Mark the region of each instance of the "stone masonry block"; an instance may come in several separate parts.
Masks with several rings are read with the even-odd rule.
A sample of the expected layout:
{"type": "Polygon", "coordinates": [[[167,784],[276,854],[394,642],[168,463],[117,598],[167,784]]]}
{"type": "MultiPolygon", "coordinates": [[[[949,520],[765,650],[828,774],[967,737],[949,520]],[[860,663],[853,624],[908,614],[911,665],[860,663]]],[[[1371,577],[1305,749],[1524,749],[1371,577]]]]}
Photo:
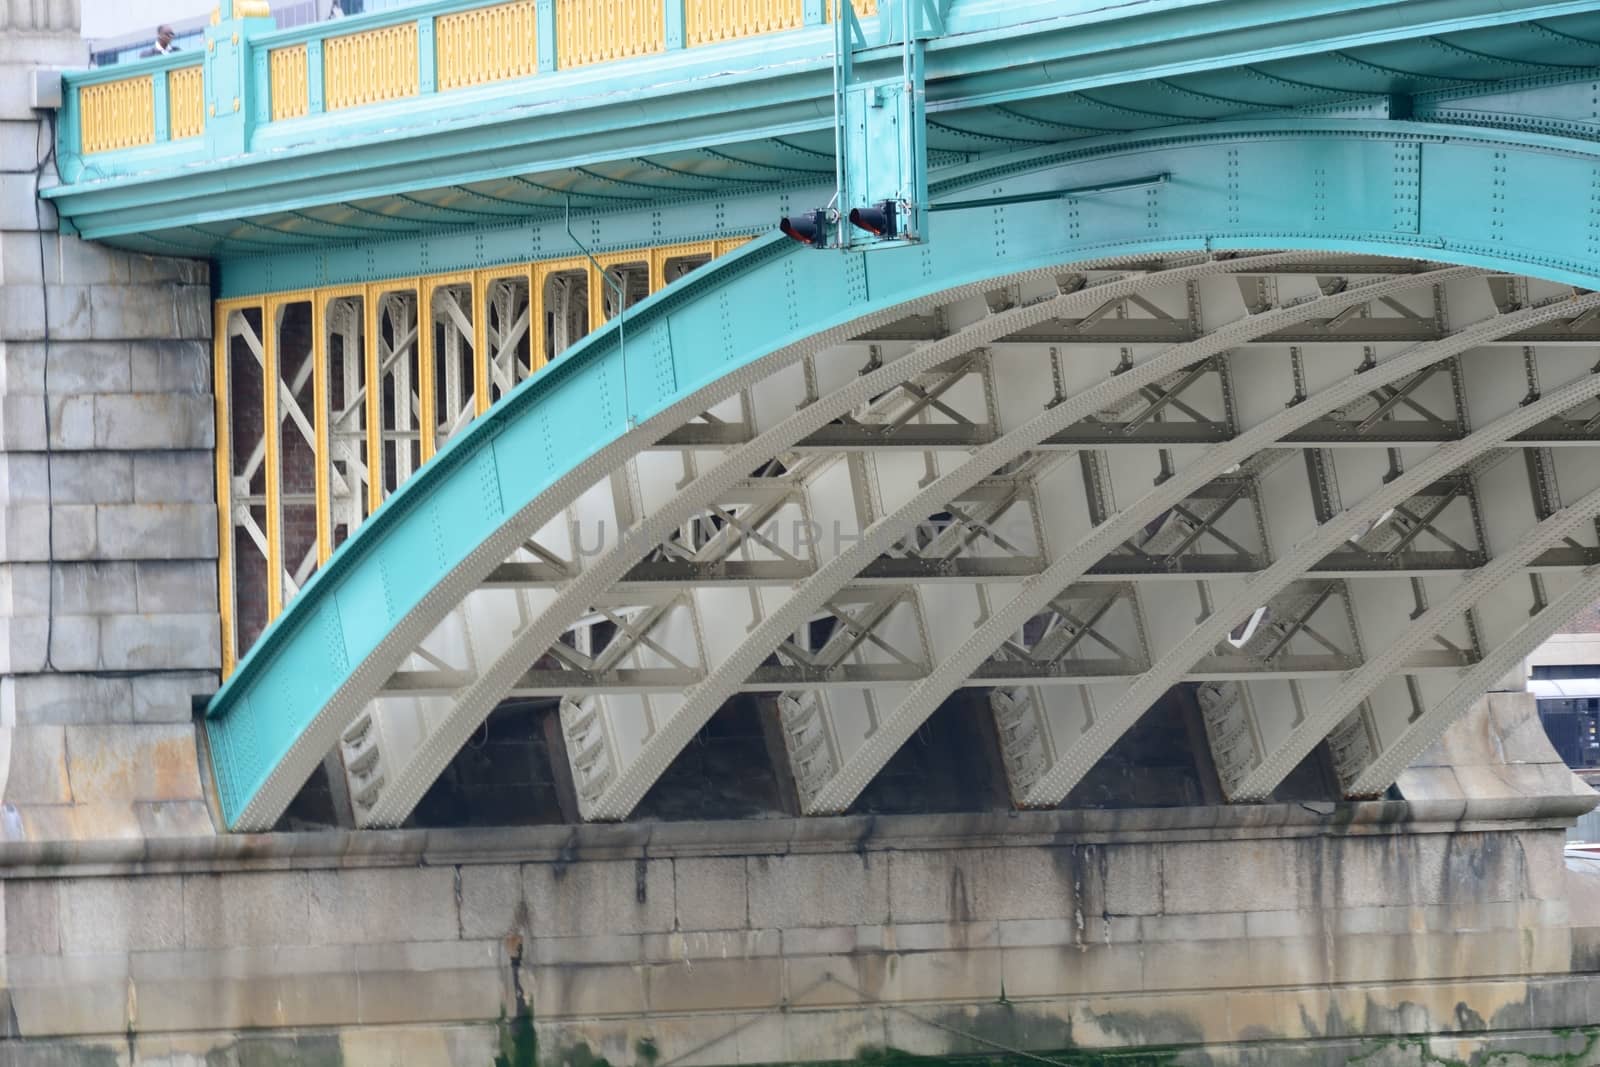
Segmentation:
{"type": "Polygon", "coordinates": [[[48,559],[48,541],[50,522],[47,508],[41,506],[13,505],[0,509],[0,560],[15,561],[35,561],[48,559]]]}
{"type": "Polygon", "coordinates": [[[800,854],[780,856],[756,856],[748,859],[750,922],[755,928],[774,927],[878,924],[889,919],[889,864],[880,856],[849,853],[845,854],[800,854]]]}
{"type": "Polygon", "coordinates": [[[70,804],[73,798],[67,770],[64,728],[57,726],[18,726],[10,729],[9,746],[9,771],[4,780],[4,793],[0,800],[12,805],[43,805],[70,804]]]}
{"type": "Polygon", "coordinates": [[[185,724],[71,726],[65,728],[67,761],[73,795],[77,803],[203,800],[193,726],[185,724]]]}
{"type": "Polygon", "coordinates": [[[468,865],[460,868],[460,928],[462,936],[468,938],[504,937],[527,925],[529,919],[522,893],[521,869],[512,865],[468,865]]]}
{"type": "Polygon", "coordinates": [[[209,395],[213,387],[212,353],[209,345],[200,340],[159,340],[130,342],[131,391],[137,393],[161,393],[209,395]]]}
{"type": "Polygon", "coordinates": [[[955,921],[1055,918],[1073,914],[1078,885],[1085,879],[1082,851],[1069,848],[1041,849],[997,848],[919,852],[898,852],[889,854],[891,897],[896,920],[955,921]]]}
{"type": "Polygon", "coordinates": [[[95,520],[97,558],[118,559],[215,559],[217,550],[216,505],[190,504],[133,504],[97,507],[95,520]]]}
{"type": "Polygon", "coordinates": [[[42,563],[0,563],[0,614],[14,618],[42,615],[49,611],[49,566],[42,563]]]}
{"type": "Polygon", "coordinates": [[[12,453],[0,453],[0,500],[9,505],[46,503],[50,498],[52,470],[43,454],[12,453]]]}
{"type": "Polygon", "coordinates": [[[134,462],[131,456],[109,452],[82,451],[56,453],[48,457],[48,466],[44,456],[28,457],[39,461],[39,465],[48,475],[49,499],[56,504],[107,504],[130,503],[134,500],[134,462]]]}
{"type": "Polygon", "coordinates": [[[57,343],[52,339],[48,360],[48,382],[41,377],[39,391],[48,391],[51,396],[126,393],[133,389],[129,366],[129,344],[121,341],[86,341],[57,343]]]}
{"type": "MultiPolygon", "coordinates": [[[[6,169],[12,173],[0,172],[0,230],[15,231],[33,231],[50,228],[41,224],[41,213],[44,209],[38,205],[35,192],[36,184],[33,174],[15,166],[13,161],[7,161],[13,164],[6,169]]],[[[24,162],[31,168],[35,158],[24,157],[24,162]]]]}
{"type": "Polygon", "coordinates": [[[86,560],[98,557],[98,541],[96,508],[92,505],[58,505],[50,509],[49,533],[56,560],[86,560]]]}
{"type": "Polygon", "coordinates": [[[202,395],[158,393],[124,394],[96,397],[94,401],[94,447],[98,449],[148,450],[155,449],[210,449],[213,445],[213,406],[210,397],[202,395]]]}
{"type": "Polygon", "coordinates": [[[136,564],[138,607],[143,613],[210,613],[217,603],[217,570],[215,564],[206,560],[184,561],[141,561],[136,564]]]}
{"type": "MultiPolygon", "coordinates": [[[[1302,864],[1293,842],[1278,840],[1248,840],[1172,843],[1162,846],[1163,895],[1164,909],[1169,914],[1201,912],[1275,910],[1309,906],[1314,889],[1310,881],[1315,864],[1302,864]]],[[[1321,842],[1314,840],[1309,844],[1320,847],[1321,842]]]]}
{"type": "Polygon", "coordinates": [[[311,943],[332,944],[354,944],[406,940],[454,940],[460,933],[452,868],[390,868],[313,871],[309,873],[311,943]]]}
{"type": "Polygon", "coordinates": [[[48,623],[43,617],[36,616],[29,618],[10,618],[0,617],[0,675],[39,671],[45,666],[48,623]]]}
{"type": "Polygon", "coordinates": [[[212,672],[175,672],[137,675],[131,681],[133,719],[138,722],[188,722],[192,717],[191,698],[196,695],[215,693],[219,686],[218,675],[212,672]]]}
{"type": "Polygon", "coordinates": [[[50,666],[57,670],[72,671],[86,671],[98,669],[102,666],[100,644],[100,618],[92,615],[59,615],[49,620],[48,629],[50,652],[50,666]]]}
{"type": "Polygon", "coordinates": [[[49,418],[48,438],[51,449],[88,451],[96,448],[95,429],[95,410],[96,398],[92,395],[62,395],[53,391],[48,396],[47,405],[49,418]]]}
{"type": "Polygon", "coordinates": [[[0,331],[0,392],[43,394],[44,349],[42,344],[7,339],[0,331]]]}
{"type": "MultiPolygon", "coordinates": [[[[214,613],[198,614],[149,614],[105,616],[100,619],[100,661],[105,670],[204,670],[220,668],[220,632],[217,617],[214,613]]],[[[203,609],[206,605],[202,602],[188,605],[203,609]]]]}
{"type": "Polygon", "coordinates": [[[51,673],[0,678],[0,718],[24,725],[71,725],[132,721],[134,680],[124,678],[107,678],[51,673]]]}
{"type": "Polygon", "coordinates": [[[259,947],[278,945],[313,945],[327,943],[314,935],[309,873],[302,871],[187,875],[183,879],[183,944],[190,948],[259,947]]]}
{"type": "Polygon", "coordinates": [[[115,877],[64,879],[59,882],[59,904],[61,951],[68,955],[106,952],[123,953],[135,951],[180,948],[184,940],[184,896],[182,880],[179,876],[115,877]]]}
{"type": "Polygon", "coordinates": [[[524,892],[529,905],[534,937],[667,932],[673,929],[675,906],[671,860],[626,860],[565,865],[538,863],[524,866],[524,892]]]}
{"type": "Polygon", "coordinates": [[[45,436],[45,409],[40,396],[33,394],[9,394],[0,396],[0,448],[16,451],[43,451],[45,436]]]}
{"type": "Polygon", "coordinates": [[[57,564],[53,571],[52,595],[55,611],[61,615],[106,615],[138,611],[135,565],[131,563],[76,562],[57,564]]]}
{"type": "Polygon", "coordinates": [[[0,946],[9,956],[54,955],[60,953],[58,882],[50,879],[17,879],[0,883],[0,893],[3,897],[4,941],[0,946]]]}
{"type": "Polygon", "coordinates": [[[198,451],[136,453],[131,457],[132,473],[132,499],[142,503],[208,503],[215,500],[215,475],[212,452],[198,451]]]}
{"type": "Polygon", "coordinates": [[[748,926],[748,905],[746,863],[743,857],[725,858],[678,858],[673,861],[677,930],[688,931],[738,930],[748,926]]]}

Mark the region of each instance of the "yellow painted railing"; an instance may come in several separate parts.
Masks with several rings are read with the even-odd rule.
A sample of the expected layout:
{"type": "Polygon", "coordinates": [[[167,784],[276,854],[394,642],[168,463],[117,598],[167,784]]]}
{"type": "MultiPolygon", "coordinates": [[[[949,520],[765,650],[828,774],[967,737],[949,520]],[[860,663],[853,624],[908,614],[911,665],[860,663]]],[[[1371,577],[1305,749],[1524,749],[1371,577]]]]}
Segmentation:
{"type": "Polygon", "coordinates": [[[804,25],[804,0],[686,0],[685,16],[686,44],[691,47],[745,37],[799,28],[804,25]]]}
{"type": "Polygon", "coordinates": [[[528,76],[537,72],[536,3],[532,0],[519,1],[438,17],[435,26],[437,88],[445,90],[528,76]]]}
{"type": "MultiPolygon", "coordinates": [[[[859,17],[871,17],[878,15],[878,0],[852,0],[852,5],[859,17]]],[[[836,10],[835,6],[836,0],[827,0],[827,18],[830,23],[834,20],[836,10]]]]}
{"type": "Polygon", "coordinates": [[[196,65],[167,72],[168,114],[168,135],[171,141],[198,136],[204,132],[204,99],[202,66],[196,65]]]}
{"type": "Polygon", "coordinates": [[[303,45],[271,50],[269,54],[269,83],[272,121],[276,121],[306,115],[309,110],[309,86],[307,68],[307,46],[303,45]]]}
{"type": "Polygon", "coordinates": [[[82,86],[79,90],[80,152],[88,154],[149,144],[155,140],[153,75],[146,75],[82,86]]]}
{"type": "Polygon", "coordinates": [[[665,49],[664,5],[658,0],[556,0],[556,37],[558,66],[563,69],[659,52],[665,49]]]}
{"type": "Polygon", "coordinates": [[[324,108],[331,111],[416,95],[418,91],[418,35],[415,21],[328,39],[324,42],[324,108]]]}

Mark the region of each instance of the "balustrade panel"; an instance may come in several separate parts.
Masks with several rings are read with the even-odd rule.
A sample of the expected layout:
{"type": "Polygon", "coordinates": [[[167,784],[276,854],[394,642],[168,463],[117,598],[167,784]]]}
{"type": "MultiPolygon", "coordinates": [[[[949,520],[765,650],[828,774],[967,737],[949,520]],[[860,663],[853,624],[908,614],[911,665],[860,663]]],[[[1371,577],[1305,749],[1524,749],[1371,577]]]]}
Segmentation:
{"type": "Polygon", "coordinates": [[[78,91],[80,150],[84,155],[151,144],[155,141],[154,90],[153,75],[147,75],[81,86],[78,91]]]}
{"type": "Polygon", "coordinates": [[[435,22],[436,61],[436,85],[442,91],[533,75],[538,71],[536,5],[534,0],[521,1],[441,16],[435,22]]]}
{"type": "Polygon", "coordinates": [[[563,69],[660,52],[665,48],[664,4],[659,0],[556,0],[556,33],[558,66],[563,69]]]}
{"type": "Polygon", "coordinates": [[[416,22],[407,22],[345,36],[328,38],[323,44],[324,64],[324,108],[333,111],[417,95],[419,88],[418,42],[416,22]]]}
{"type": "Polygon", "coordinates": [[[269,85],[272,121],[277,121],[309,114],[309,92],[307,46],[302,44],[294,47],[274,49],[269,52],[269,85]]]}
{"type": "Polygon", "coordinates": [[[204,99],[202,66],[197,65],[167,72],[168,114],[168,136],[172,141],[198,136],[204,132],[204,99]]]}
{"type": "Polygon", "coordinates": [[[685,19],[687,45],[691,47],[751,36],[799,28],[804,25],[804,0],[686,0],[685,19]]]}

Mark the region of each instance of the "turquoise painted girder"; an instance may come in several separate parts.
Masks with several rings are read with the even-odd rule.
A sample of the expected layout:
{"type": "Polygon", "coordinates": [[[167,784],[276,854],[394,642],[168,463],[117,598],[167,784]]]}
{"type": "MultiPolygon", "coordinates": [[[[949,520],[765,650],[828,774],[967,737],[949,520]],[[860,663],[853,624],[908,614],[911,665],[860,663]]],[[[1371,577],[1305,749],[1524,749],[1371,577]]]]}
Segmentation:
{"type": "MultiPolygon", "coordinates": [[[[69,224],[87,236],[148,250],[219,256],[254,255],[284,245],[364,240],[478,224],[468,212],[557,210],[569,192],[584,209],[746,192],[753,183],[781,184],[831,170],[831,34],[817,27],[465,90],[257,126],[245,153],[215,159],[202,139],[77,158],[66,136],[59,148],[65,184],[49,192],[69,224]]],[[[1107,8],[1066,0],[954,0],[944,37],[929,43],[927,67],[931,150],[982,154],[1040,143],[1288,108],[1352,104],[1364,96],[1457,89],[1499,79],[1574,73],[1600,62],[1600,0],[1360,0],[1156,0],[1107,8]]],[[[868,52],[863,70],[899,62],[893,47],[868,52]]],[[[264,43],[290,43],[311,31],[267,34],[264,43]]]]}
{"type": "Polygon", "coordinates": [[[1589,288],[1600,287],[1595,253],[1600,220],[1549,210],[1549,204],[1586,204],[1600,173],[1600,149],[1574,138],[1395,122],[1300,120],[1218,124],[1201,131],[1154,133],[976,163],[943,175],[936,197],[1018,194],[1165,173],[1166,183],[1073,201],[1044,201],[936,214],[930,244],[864,256],[812,251],[772,235],[641,303],[627,318],[626,365],[615,323],[597,332],[473,423],[357,530],[260,639],[208,708],[207,730],[219,795],[230,829],[267,829],[352,718],[461,594],[488,574],[551,511],[606,474],[625,450],[640,448],[787,359],[806,338],[956,287],[1034,268],[1126,253],[1273,247],[1415,256],[1534,275],[1589,288]]]}
{"type": "MultiPolygon", "coordinates": [[[[361,282],[445,270],[458,270],[574,254],[562,212],[548,211],[525,220],[473,226],[464,222],[426,234],[334,241],[273,253],[271,241],[278,231],[264,230],[252,219],[236,223],[256,248],[249,256],[223,258],[216,273],[224,297],[361,282]]],[[[574,196],[577,232],[587,248],[602,251],[638,246],[640,233],[650,233],[663,243],[763,232],[781,214],[826,203],[832,192],[831,158],[817,152],[807,156],[785,140],[768,146],[793,152],[796,164],[829,159],[825,185],[798,164],[782,188],[761,184],[722,195],[669,198],[656,202],[604,204],[574,196]]],[[[1596,70],[1584,76],[1550,75],[1443,90],[1407,97],[1363,97],[1305,115],[1395,119],[1480,126],[1589,139],[1600,135],[1600,124],[1592,100],[1596,70]]],[[[1091,138],[1063,137],[1019,140],[1009,150],[1056,145],[1093,146],[1091,138]]],[[[492,183],[495,202],[528,187],[524,179],[492,183]]],[[[453,197],[452,207],[472,202],[466,186],[423,196],[453,197]]],[[[934,162],[985,159],[984,155],[935,154],[934,162]]],[[[720,150],[702,150],[708,158],[722,158],[720,150]]],[[[346,223],[366,230],[368,219],[346,223]]]]}

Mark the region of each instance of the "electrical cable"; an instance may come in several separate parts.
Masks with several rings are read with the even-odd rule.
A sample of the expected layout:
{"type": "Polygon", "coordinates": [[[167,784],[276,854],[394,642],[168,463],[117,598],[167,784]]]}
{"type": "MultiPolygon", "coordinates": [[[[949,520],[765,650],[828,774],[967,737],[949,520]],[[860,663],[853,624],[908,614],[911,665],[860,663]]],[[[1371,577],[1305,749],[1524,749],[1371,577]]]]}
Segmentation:
{"type": "Polygon", "coordinates": [[[33,172],[34,185],[33,194],[40,276],[39,280],[42,316],[42,394],[44,438],[43,442],[46,478],[46,541],[47,585],[45,597],[46,621],[44,672],[55,672],[53,656],[55,566],[53,536],[53,467],[51,434],[52,428],[49,387],[51,336],[44,220],[42,200],[38,194],[45,169],[55,158],[56,131],[54,112],[46,112],[45,117],[39,121],[36,136],[36,162],[33,172]],[[39,133],[47,133],[47,143],[41,155],[38,143],[39,133]]]}

